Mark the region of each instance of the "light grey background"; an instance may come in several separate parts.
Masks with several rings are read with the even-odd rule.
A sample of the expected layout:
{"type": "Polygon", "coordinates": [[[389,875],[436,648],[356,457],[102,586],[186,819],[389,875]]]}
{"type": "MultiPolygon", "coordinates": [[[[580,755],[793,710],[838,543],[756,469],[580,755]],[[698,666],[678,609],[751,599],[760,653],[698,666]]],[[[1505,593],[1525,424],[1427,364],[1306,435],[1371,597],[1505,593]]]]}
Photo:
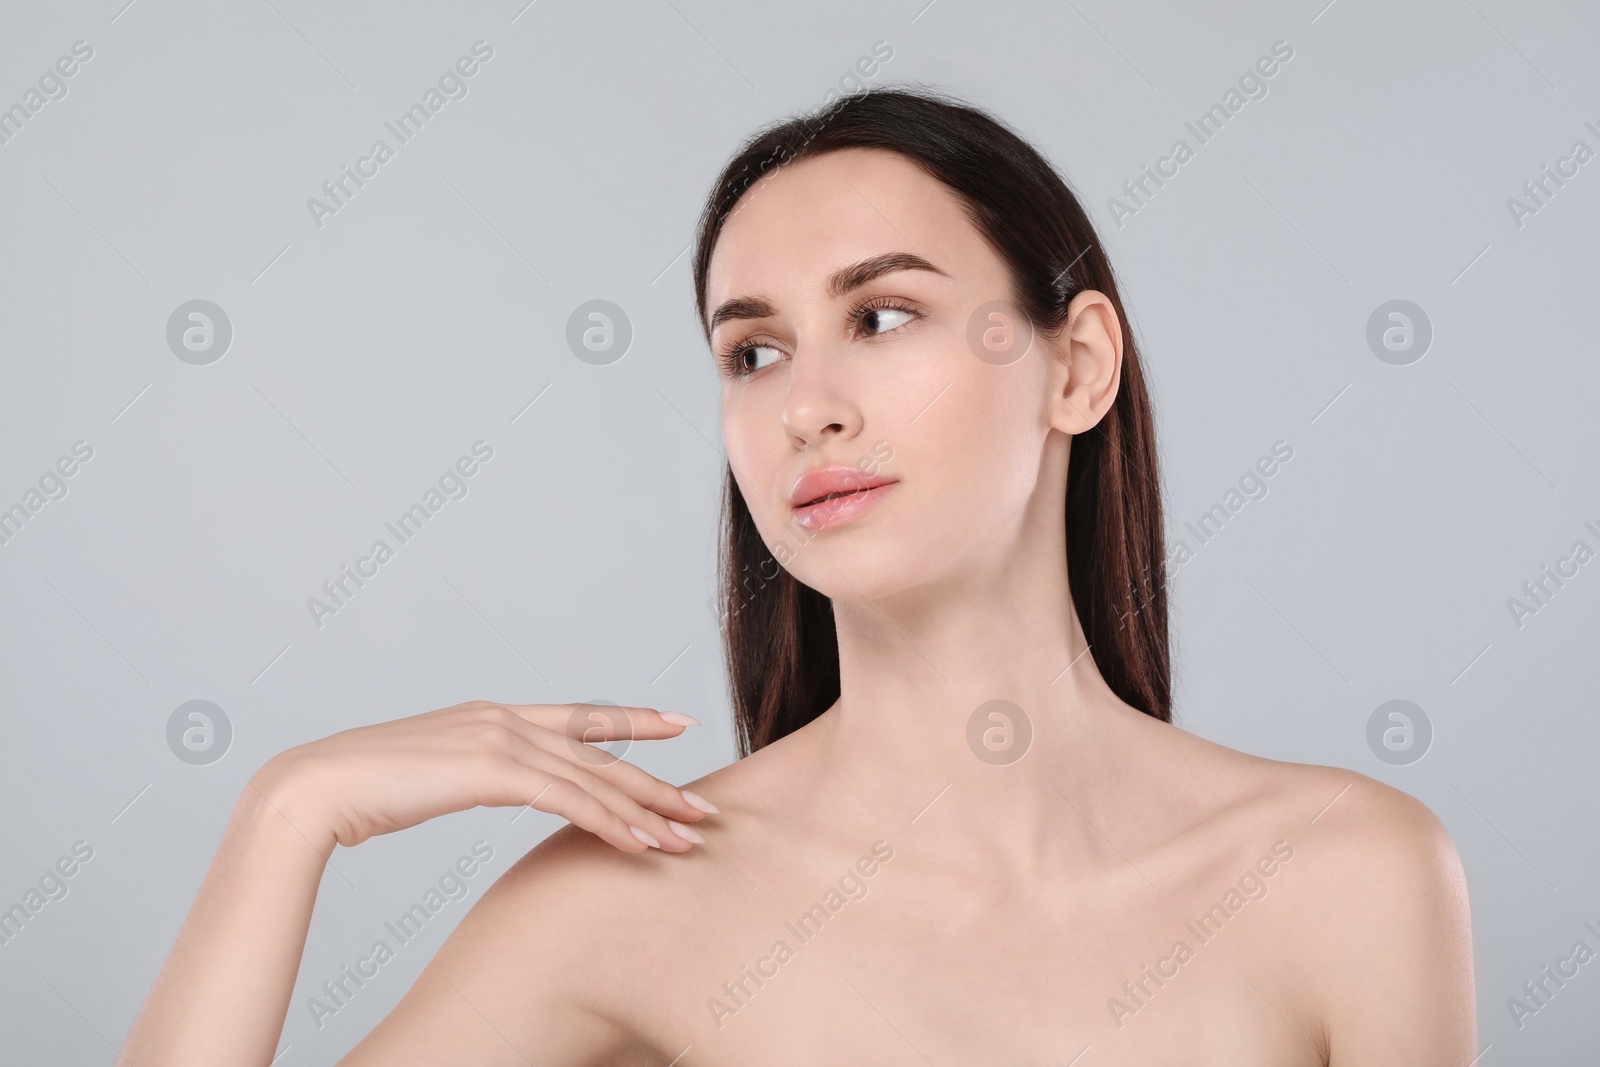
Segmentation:
{"type": "MultiPolygon", "coordinates": [[[[1180,722],[1204,736],[1271,758],[1349,766],[1419,796],[1448,824],[1471,880],[1484,1066],[1571,1063],[1600,1044],[1600,964],[1590,964],[1519,1029],[1506,1001],[1600,922],[1595,816],[1600,562],[1590,562],[1519,628],[1506,602],[1581,539],[1600,550],[1594,326],[1600,161],[1590,161],[1519,228],[1506,202],[1580,140],[1600,151],[1600,15],[1592,4],[1477,0],[1402,3],[1008,4],[954,0],[756,6],[710,0],[321,5],[298,0],[6,3],[0,29],[0,106],[10,106],[81,39],[95,54],[0,152],[0,507],[11,507],[80,439],[94,455],[1,551],[0,909],[12,906],[80,839],[94,855],[0,953],[0,1032],[7,1062],[110,1063],[174,937],[242,782],[273,752],[336,730],[477,698],[560,702],[595,698],[691,711],[707,723],[689,739],[631,752],[651,772],[683,782],[732,759],[732,731],[711,610],[719,459],[716,380],[692,315],[687,243],[709,181],[742,137],[767,120],[817,105],[879,40],[894,56],[866,83],[932,82],[993,110],[1047,152],[1083,198],[1110,248],[1153,383],[1174,538],[1280,439],[1294,457],[1173,579],[1180,722]],[[426,528],[319,630],[305,605],[479,439],[495,454],[426,528]],[[1106,202],[1159,155],[1279,39],[1295,54],[1225,129],[1119,229],[1106,202]],[[320,229],[305,205],[480,39],[494,57],[320,229]],[[1365,342],[1368,316],[1390,299],[1415,301],[1433,323],[1431,350],[1408,367],[1380,362],[1365,342]],[[568,315],[593,298],[625,308],[635,334],[625,357],[606,367],[579,361],[565,343],[568,315]],[[1435,731],[1430,752],[1410,766],[1381,763],[1366,741],[1373,709],[1401,697],[1423,708],[1435,731]],[[167,348],[167,318],[193,298],[220,304],[235,332],[224,359],[194,367],[167,348]],[[195,767],[168,750],[168,717],[194,698],[223,707],[234,735],[222,760],[195,767]]],[[[324,884],[278,1063],[331,1064],[382,1017],[483,888],[559,821],[478,809],[337,853],[324,884]],[[489,870],[320,1029],[305,1003],[480,838],[495,849],[489,870]]]]}

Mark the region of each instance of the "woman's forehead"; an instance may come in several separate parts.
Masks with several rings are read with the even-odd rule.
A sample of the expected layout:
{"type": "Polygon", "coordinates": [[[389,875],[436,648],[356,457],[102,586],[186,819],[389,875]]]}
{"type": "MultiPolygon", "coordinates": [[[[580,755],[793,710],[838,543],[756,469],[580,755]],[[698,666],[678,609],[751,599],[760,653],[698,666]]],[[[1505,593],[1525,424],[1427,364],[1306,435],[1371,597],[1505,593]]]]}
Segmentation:
{"type": "Polygon", "coordinates": [[[848,148],[783,166],[775,176],[756,182],[727,219],[714,249],[707,275],[707,309],[730,297],[797,289],[823,289],[832,275],[844,266],[887,252],[911,251],[949,271],[944,261],[964,260],[982,241],[954,192],[897,152],[848,148]]]}

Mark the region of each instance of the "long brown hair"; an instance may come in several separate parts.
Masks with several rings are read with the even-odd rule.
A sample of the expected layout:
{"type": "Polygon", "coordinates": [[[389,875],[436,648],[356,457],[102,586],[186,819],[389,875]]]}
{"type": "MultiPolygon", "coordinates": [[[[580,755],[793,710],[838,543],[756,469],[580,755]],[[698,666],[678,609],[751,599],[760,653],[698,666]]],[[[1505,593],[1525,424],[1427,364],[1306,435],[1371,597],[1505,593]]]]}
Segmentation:
{"type": "MultiPolygon", "coordinates": [[[[772,125],[751,137],[720,173],[701,216],[693,266],[696,305],[704,331],[708,266],[724,222],[751,186],[789,163],[844,148],[874,148],[900,153],[958,194],[978,229],[1009,266],[1015,299],[1039,331],[1052,336],[1063,326],[1070,300],[1083,290],[1106,294],[1122,322],[1123,360],[1119,391],[1111,408],[1093,429],[1077,436],[1071,449],[1065,509],[1069,585],[1095,664],[1118,698],[1162,721],[1171,721],[1171,680],[1163,527],[1152,409],[1134,339],[1107,256],[1087,215],[1065,182],[1035,149],[991,115],[927,89],[895,88],[850,95],[824,109],[772,125]]],[[[837,639],[830,598],[798,582],[772,555],[758,533],[730,467],[724,476],[718,598],[741,757],[798,729],[826,710],[841,694],[837,639]]]]}

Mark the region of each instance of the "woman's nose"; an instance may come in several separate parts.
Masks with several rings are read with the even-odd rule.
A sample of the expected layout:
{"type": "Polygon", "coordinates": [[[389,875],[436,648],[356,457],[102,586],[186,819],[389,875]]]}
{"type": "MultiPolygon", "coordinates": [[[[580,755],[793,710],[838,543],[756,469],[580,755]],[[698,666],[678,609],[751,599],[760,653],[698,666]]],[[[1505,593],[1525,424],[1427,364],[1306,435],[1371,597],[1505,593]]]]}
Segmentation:
{"type": "Polygon", "coordinates": [[[797,350],[790,360],[788,389],[782,415],[785,430],[797,447],[818,444],[830,435],[847,439],[861,432],[862,413],[850,397],[845,370],[833,355],[813,349],[805,352],[797,350]]]}

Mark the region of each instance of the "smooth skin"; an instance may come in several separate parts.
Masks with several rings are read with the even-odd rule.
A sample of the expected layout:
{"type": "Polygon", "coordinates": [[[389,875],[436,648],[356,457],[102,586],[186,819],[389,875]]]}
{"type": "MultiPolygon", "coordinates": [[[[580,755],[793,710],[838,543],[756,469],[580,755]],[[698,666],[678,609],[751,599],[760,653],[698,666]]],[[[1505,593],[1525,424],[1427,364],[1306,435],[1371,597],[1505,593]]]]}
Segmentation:
{"type": "MultiPolygon", "coordinates": [[[[1069,595],[1062,516],[1071,439],[1105,417],[1121,380],[1121,322],[1103,293],[1079,293],[1061,330],[1006,367],[977,358],[966,342],[972,312],[1011,293],[1007,270],[946,187],[895,153],[852,148],[789,165],[748,192],[724,230],[710,267],[708,313],[734,303],[712,334],[713,349],[740,355],[720,371],[724,441],[731,466],[765,543],[798,579],[834,600],[843,696],[810,725],[690,785],[717,815],[626,763],[597,770],[570,749],[560,709],[468,705],[317,741],[272,760],[247,788],[190,917],[126,1048],[134,1064],[268,1064],[280,1032],[326,852],[471,805],[529,803],[572,820],[511,867],[472,908],[390,1015],[344,1059],[352,1067],[436,1064],[805,1065],[824,1063],[1466,1067],[1477,1055],[1468,897],[1458,855],[1437,818],[1415,799],[1352,771],[1263,760],[1213,744],[1125,705],[1103,681],[1069,595]],[[805,469],[865,462],[897,481],[876,509],[852,523],[813,534],[793,522],[788,490],[805,469]],[[1025,756],[1002,766],[978,758],[967,739],[973,709],[1000,698],[1022,708],[1033,734],[1025,756]],[[668,820],[704,835],[692,845],[668,820]],[[631,824],[663,845],[643,848],[631,824]]],[[[667,738],[681,730],[647,709],[628,709],[635,736],[667,738]]]]}

